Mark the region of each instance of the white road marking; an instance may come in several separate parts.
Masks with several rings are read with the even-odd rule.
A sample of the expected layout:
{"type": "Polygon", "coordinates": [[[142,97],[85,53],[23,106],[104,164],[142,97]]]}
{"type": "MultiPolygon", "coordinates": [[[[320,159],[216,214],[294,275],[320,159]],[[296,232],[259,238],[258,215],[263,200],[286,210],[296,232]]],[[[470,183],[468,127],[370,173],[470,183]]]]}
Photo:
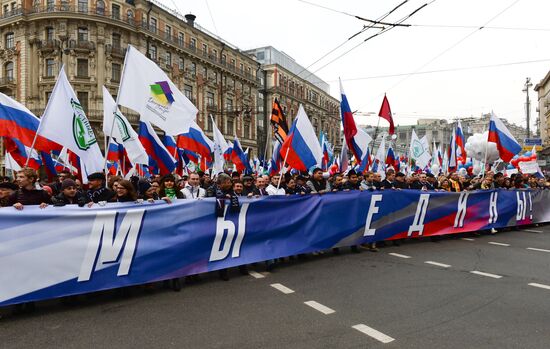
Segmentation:
{"type": "Polygon", "coordinates": [[[502,278],[502,276],[494,274],[482,272],[480,271],[470,271],[470,273],[482,276],[490,277],[493,278],[498,279],[502,278]]]}
{"type": "Polygon", "coordinates": [[[390,255],[401,258],[413,258],[411,257],[406,255],[395,253],[387,253],[390,255]]]}
{"type": "Polygon", "coordinates": [[[249,275],[257,279],[264,278],[265,278],[265,275],[262,274],[254,271],[249,271],[249,275]]]}
{"type": "Polygon", "coordinates": [[[432,261],[425,261],[424,263],[436,266],[447,268],[451,267],[451,265],[449,265],[445,264],[432,261]]]}
{"type": "Polygon", "coordinates": [[[475,241],[475,239],[471,238],[461,238],[461,240],[470,241],[475,241]]]}
{"type": "Polygon", "coordinates": [[[544,232],[539,230],[523,229],[523,231],[535,233],[542,233],[544,232]]]}
{"type": "Polygon", "coordinates": [[[530,286],[546,289],[550,290],[550,286],[548,285],[541,284],[535,283],[529,283],[528,285],[530,286]]]}
{"type": "Polygon", "coordinates": [[[493,241],[487,243],[489,244],[501,246],[508,247],[510,246],[510,244],[495,242],[491,242],[493,241]]]}
{"type": "Polygon", "coordinates": [[[534,251],[545,252],[550,253],[550,250],[546,249],[542,249],[529,247],[526,249],[534,251]]]}
{"type": "Polygon", "coordinates": [[[336,311],[323,305],[315,301],[307,301],[303,303],[309,306],[326,315],[334,313],[336,311]]]}
{"type": "Polygon", "coordinates": [[[270,286],[276,289],[285,294],[290,294],[295,292],[291,289],[279,283],[274,283],[276,284],[271,284],[270,286]]]}
{"type": "Polygon", "coordinates": [[[362,324],[361,324],[356,325],[351,327],[371,337],[383,343],[389,343],[395,340],[395,339],[380,332],[366,325],[362,324]]]}

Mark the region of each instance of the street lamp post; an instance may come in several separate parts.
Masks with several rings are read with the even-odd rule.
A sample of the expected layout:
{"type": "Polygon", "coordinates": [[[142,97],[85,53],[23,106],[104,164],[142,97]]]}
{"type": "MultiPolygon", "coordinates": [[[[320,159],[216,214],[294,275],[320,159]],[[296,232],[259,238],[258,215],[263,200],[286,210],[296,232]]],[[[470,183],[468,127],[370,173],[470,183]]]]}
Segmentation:
{"type": "Polygon", "coordinates": [[[526,93],[526,112],[527,132],[527,138],[530,138],[530,105],[529,92],[529,88],[532,87],[532,84],[529,77],[527,77],[526,80],[524,87],[525,88],[521,91],[526,93]]]}

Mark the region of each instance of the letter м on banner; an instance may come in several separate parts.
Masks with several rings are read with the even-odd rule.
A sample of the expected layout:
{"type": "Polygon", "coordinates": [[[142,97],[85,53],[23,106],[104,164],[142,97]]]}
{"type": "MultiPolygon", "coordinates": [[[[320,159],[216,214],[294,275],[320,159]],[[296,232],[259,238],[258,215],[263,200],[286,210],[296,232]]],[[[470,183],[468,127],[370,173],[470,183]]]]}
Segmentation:
{"type": "Polygon", "coordinates": [[[117,214],[117,211],[102,211],[98,212],[92,228],[85,256],[80,271],[78,278],[79,282],[90,280],[91,275],[93,271],[98,269],[102,264],[117,262],[121,255],[117,276],[121,276],[128,275],[135,252],[137,242],[145,214],[145,210],[131,210],[126,213],[117,232],[115,231],[117,214]]]}

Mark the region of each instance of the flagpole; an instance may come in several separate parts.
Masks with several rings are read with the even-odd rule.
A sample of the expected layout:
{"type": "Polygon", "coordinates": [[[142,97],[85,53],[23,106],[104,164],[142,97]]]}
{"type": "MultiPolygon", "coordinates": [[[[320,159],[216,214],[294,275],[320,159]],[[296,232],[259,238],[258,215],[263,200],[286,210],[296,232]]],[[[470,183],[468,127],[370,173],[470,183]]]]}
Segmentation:
{"type": "Polygon", "coordinates": [[[380,117],[378,117],[377,125],[375,131],[373,139],[373,143],[371,147],[371,154],[375,153],[374,152],[374,147],[377,137],[379,127],[380,117]]]}
{"type": "MultiPolygon", "coordinates": [[[[124,60],[121,73],[121,77],[119,85],[119,92],[117,95],[113,112],[113,118],[111,126],[109,130],[108,140],[108,144],[110,144],[112,140],[112,132],[115,125],[116,117],[115,115],[118,108],[120,93],[120,86],[124,80],[125,73],[127,60],[130,49],[132,46],[128,43],[128,48],[124,60]]],[[[105,173],[105,187],[108,188],[108,171],[106,170],[107,162],[107,153],[108,149],[106,147],[105,152],[103,169],[105,173]]]]}
{"type": "MultiPolygon", "coordinates": [[[[35,135],[32,142],[30,150],[25,163],[25,167],[27,167],[30,160],[30,157],[35,146],[36,141],[42,126],[44,119],[44,115],[47,115],[47,113],[49,106],[49,99],[48,102],[43,113],[41,118],[40,119],[35,135]]],[[[62,64],[60,72],[59,71],[58,77],[52,91],[55,91],[60,79],[59,80],[59,75],[63,70],[64,72],[64,64],[62,64]]],[[[50,98],[51,100],[51,95],[50,98]]]]}
{"type": "MultiPolygon", "coordinates": [[[[488,147],[489,139],[488,141],[489,135],[488,133],[488,137],[486,143],[485,152],[485,156],[483,166],[482,176],[481,180],[483,181],[483,180],[485,176],[486,170],[486,166],[488,155],[488,147]]],[[[488,131],[488,128],[487,129],[488,131]]]]}
{"type": "Polygon", "coordinates": [[[282,178],[283,169],[284,169],[287,159],[289,153],[290,147],[288,147],[285,156],[284,160],[282,164],[280,172],[280,177],[277,186],[277,190],[279,189],[282,178]]]}

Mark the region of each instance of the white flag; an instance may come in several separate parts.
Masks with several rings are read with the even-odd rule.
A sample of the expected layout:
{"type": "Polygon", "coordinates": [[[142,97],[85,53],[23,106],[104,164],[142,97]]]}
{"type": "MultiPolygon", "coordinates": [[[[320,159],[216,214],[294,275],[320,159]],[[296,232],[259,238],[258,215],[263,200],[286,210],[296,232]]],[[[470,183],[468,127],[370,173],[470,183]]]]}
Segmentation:
{"type": "Polygon", "coordinates": [[[224,170],[223,168],[225,161],[223,156],[225,152],[229,147],[227,143],[222,134],[217,127],[215,122],[212,116],[209,116],[212,118],[213,132],[214,148],[213,146],[214,152],[213,150],[214,156],[214,162],[213,166],[214,174],[216,175],[224,170]]]}
{"type": "Polygon", "coordinates": [[[414,129],[412,131],[410,150],[411,157],[415,160],[416,164],[420,169],[424,169],[429,164],[431,157],[429,153],[429,144],[425,135],[422,139],[418,139],[418,138],[414,129]]]}
{"type": "Polygon", "coordinates": [[[385,177],[385,160],[386,156],[385,143],[385,136],[383,136],[381,142],[380,146],[378,148],[375,156],[375,160],[378,160],[377,173],[380,174],[382,179],[386,178],[385,177]]]}
{"type": "Polygon", "coordinates": [[[103,110],[104,114],[103,131],[106,136],[111,135],[116,142],[123,145],[130,161],[133,164],[143,164],[148,165],[149,161],[149,157],[142,144],[139,140],[138,135],[126,118],[120,111],[108,90],[103,85],[103,110]],[[113,122],[113,116],[115,116],[114,121],[114,125],[113,122]]]}
{"type": "Polygon", "coordinates": [[[6,152],[5,155],[4,162],[4,166],[6,170],[19,171],[22,169],[21,167],[15,160],[9,152],[6,152]]]}
{"type": "Polygon", "coordinates": [[[41,120],[39,128],[39,134],[67,148],[76,154],[80,159],[83,182],[87,184],[87,176],[92,173],[103,171],[104,159],[98,144],[93,130],[78,99],[67,78],[63,65],[41,120]]]}
{"type": "Polygon", "coordinates": [[[129,44],[126,54],[122,77],[119,89],[118,103],[134,110],[140,114],[142,120],[148,121],[157,126],[169,135],[178,135],[187,131],[192,121],[196,119],[198,110],[170,79],[162,69],[135,48],[129,44]]]}

